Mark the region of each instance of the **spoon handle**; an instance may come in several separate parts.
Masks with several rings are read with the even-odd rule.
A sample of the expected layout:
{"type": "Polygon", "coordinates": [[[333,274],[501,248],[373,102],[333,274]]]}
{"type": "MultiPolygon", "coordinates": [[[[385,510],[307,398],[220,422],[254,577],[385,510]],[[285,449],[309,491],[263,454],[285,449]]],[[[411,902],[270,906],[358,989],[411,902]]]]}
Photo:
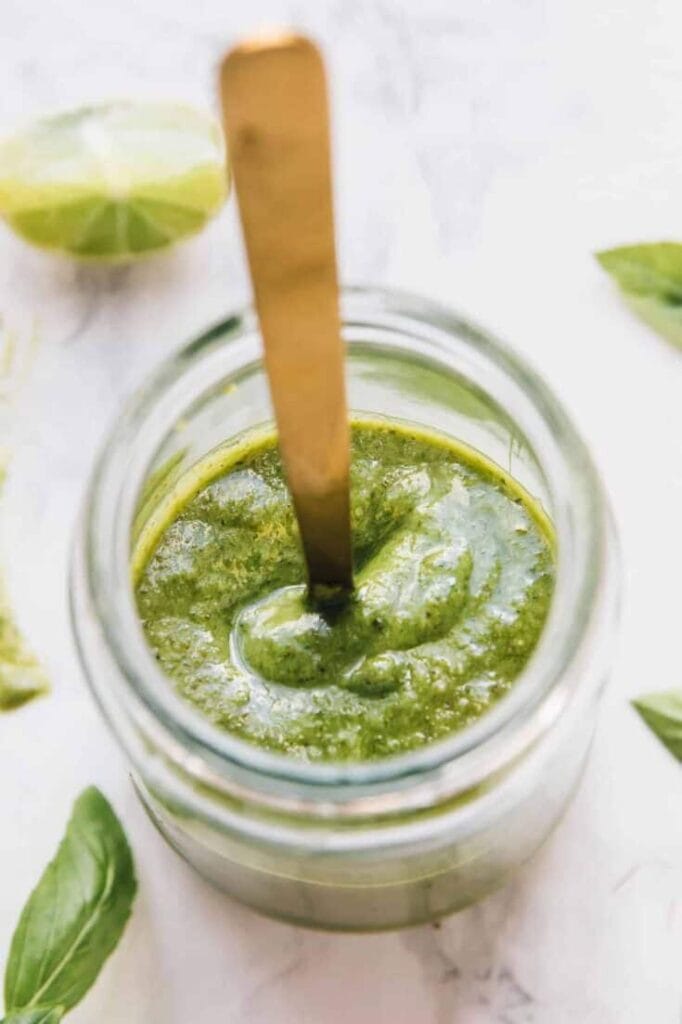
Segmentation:
{"type": "Polygon", "coordinates": [[[278,429],[280,450],[297,517],[313,595],[352,587],[349,482],[349,431],[345,392],[343,344],[340,331],[331,180],[328,104],[323,64],[317,48],[306,38],[288,34],[252,40],[232,50],[222,63],[221,80],[223,116],[254,293],[265,350],[265,360],[278,429]]]}

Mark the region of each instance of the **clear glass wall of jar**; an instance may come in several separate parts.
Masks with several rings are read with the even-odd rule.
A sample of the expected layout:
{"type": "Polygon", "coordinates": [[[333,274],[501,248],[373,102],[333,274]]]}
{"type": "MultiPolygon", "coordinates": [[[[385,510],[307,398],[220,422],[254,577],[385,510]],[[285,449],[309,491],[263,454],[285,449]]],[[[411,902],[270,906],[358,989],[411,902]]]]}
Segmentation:
{"type": "Polygon", "coordinates": [[[588,453],[561,406],[535,374],[499,342],[448,310],[409,295],[358,289],[343,293],[349,400],[353,412],[395,418],[437,430],[466,442],[505,468],[541,501],[555,523],[558,540],[557,584],[549,618],[535,654],[509,694],[472,727],[419,751],[367,764],[307,764],[262,750],[216,729],[176,695],[146,645],[136,613],[129,574],[133,535],[179,475],[217,446],[272,419],[254,312],[236,314],[195,340],[164,365],[123,410],[95,467],[74,551],[71,592],[73,626],[82,664],[94,695],[128,759],[139,794],[162,834],[198,871],[238,899],[267,914],[306,925],[336,929],[384,929],[436,918],[475,901],[499,885],[537,849],[559,818],[579,778],[590,745],[599,695],[608,673],[615,624],[618,586],[613,530],[602,490],[588,453]]]}

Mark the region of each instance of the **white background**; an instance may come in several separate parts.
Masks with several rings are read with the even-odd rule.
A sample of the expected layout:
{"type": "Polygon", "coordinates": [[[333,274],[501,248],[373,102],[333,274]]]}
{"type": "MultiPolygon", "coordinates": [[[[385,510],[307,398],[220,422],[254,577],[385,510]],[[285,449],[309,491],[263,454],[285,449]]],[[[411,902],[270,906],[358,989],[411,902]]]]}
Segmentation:
{"type": "Polygon", "coordinates": [[[3,0],[0,15],[0,128],[10,129],[34,114],[113,96],[160,96],[215,106],[214,68],[221,51],[242,32],[278,20],[307,28],[325,44],[333,80],[340,258],[345,281],[398,285],[440,297],[498,331],[535,363],[563,397],[591,445],[616,509],[625,566],[623,636],[613,681],[603,704],[594,753],[580,792],[553,839],[512,885],[442,925],[380,936],[334,938],[262,920],[209,889],[165,847],[137,806],[122,760],[93,708],[72,653],[65,598],[68,545],[83,485],[96,447],[122,399],[158,359],[248,296],[232,203],[202,236],[165,256],[128,269],[92,271],[31,250],[4,231],[0,234],[0,309],[5,327],[26,354],[34,336],[37,347],[14,412],[12,471],[4,501],[4,558],[21,621],[54,681],[52,696],[0,720],[0,963],[25,897],[57,844],[73,798],[89,782],[100,784],[121,814],[135,850],[141,885],[133,920],[93,991],[68,1020],[74,1024],[337,1024],[678,1024],[682,1010],[682,770],[631,712],[627,698],[642,691],[680,685],[682,357],[629,315],[591,253],[610,244],[682,237],[682,11],[679,0],[352,0],[231,3],[227,0],[3,0]]]}

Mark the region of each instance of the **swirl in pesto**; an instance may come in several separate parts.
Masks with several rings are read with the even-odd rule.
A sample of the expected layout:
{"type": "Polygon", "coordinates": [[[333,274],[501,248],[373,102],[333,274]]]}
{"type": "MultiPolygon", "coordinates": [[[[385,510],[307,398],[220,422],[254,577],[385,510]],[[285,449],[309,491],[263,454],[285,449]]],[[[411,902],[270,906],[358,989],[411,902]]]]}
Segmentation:
{"type": "Polygon", "coordinates": [[[362,760],[387,756],[431,743],[473,722],[508,690],[535,648],[547,614],[554,582],[551,528],[541,510],[513,480],[478,454],[443,437],[388,422],[357,421],[352,426],[352,519],[356,591],[342,607],[323,610],[309,605],[304,584],[305,572],[293,510],[273,435],[226,449],[192,471],[192,482],[154,513],[155,527],[143,532],[133,559],[138,609],[148,642],[179,693],[222,728],[263,747],[310,760],[362,760]]]}

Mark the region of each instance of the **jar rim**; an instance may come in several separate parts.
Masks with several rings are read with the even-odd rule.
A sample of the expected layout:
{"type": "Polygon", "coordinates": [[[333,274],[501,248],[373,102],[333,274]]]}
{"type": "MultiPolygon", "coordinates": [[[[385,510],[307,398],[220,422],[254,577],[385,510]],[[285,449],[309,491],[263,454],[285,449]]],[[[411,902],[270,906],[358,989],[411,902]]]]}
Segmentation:
{"type": "Polygon", "coordinates": [[[468,788],[512,760],[550,727],[571,695],[565,678],[587,642],[596,594],[604,563],[608,512],[597,473],[585,445],[559,400],[534,370],[506,344],[468,320],[439,303],[404,292],[356,286],[342,290],[342,320],[345,326],[393,325],[408,333],[418,327],[434,331],[435,349],[448,337],[468,346],[479,360],[525,395],[562,465],[541,465],[561,491],[553,517],[558,537],[558,559],[555,589],[548,617],[533,655],[509,692],[471,726],[415,750],[370,762],[304,762],[259,747],[218,728],[177,694],[148,649],[135,609],[130,573],[130,530],[141,483],[162,438],[154,437],[150,417],[155,408],[172,403],[188,374],[202,366],[216,351],[258,331],[252,306],[223,319],[166,359],[125,405],[99,452],[85,500],[82,535],[78,542],[100,634],[122,675],[128,703],[170,734],[183,751],[194,756],[200,778],[210,785],[219,783],[224,773],[248,780],[248,787],[278,784],[283,794],[304,787],[312,799],[343,801],[397,789],[402,792],[422,779],[440,779],[447,790],[455,777],[458,791],[468,788]],[[149,434],[141,451],[140,432],[143,425],[149,434]],[[563,543],[571,534],[570,555],[564,556],[563,543]]]}

